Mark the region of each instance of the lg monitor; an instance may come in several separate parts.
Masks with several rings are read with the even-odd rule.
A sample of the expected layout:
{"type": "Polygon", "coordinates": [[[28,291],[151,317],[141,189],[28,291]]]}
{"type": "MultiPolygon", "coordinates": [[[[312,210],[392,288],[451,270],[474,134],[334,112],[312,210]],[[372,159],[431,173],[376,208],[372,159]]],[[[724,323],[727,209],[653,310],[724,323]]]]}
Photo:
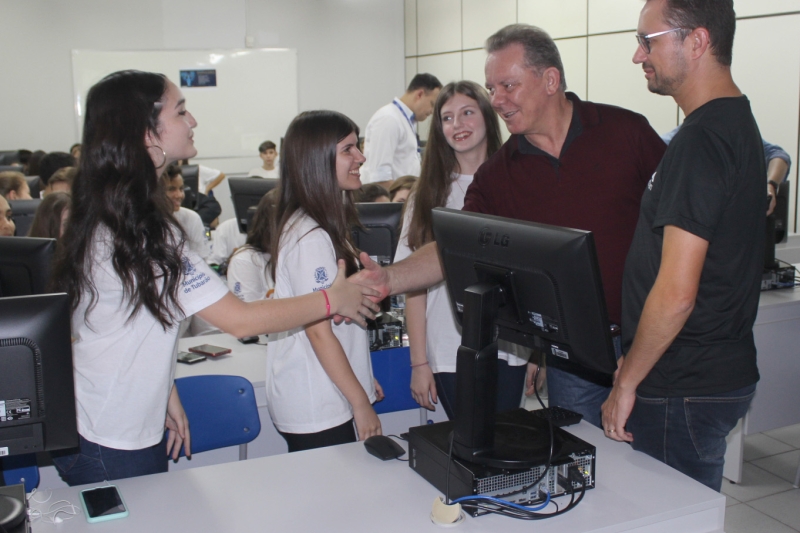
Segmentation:
{"type": "Polygon", "coordinates": [[[71,312],[69,300],[65,293],[4,298],[0,299],[0,456],[23,454],[71,448],[78,446],[71,341],[71,312]]]}
{"type": "Polygon", "coordinates": [[[570,361],[588,369],[611,375],[616,369],[616,359],[593,236],[590,232],[440,208],[433,210],[434,233],[444,269],[449,295],[462,331],[462,343],[457,355],[455,423],[452,452],[462,459],[498,467],[520,468],[533,466],[541,451],[529,448],[542,441],[535,429],[514,425],[495,425],[497,374],[497,338],[503,339],[570,361]]]}
{"type": "Polygon", "coordinates": [[[362,226],[352,228],[352,236],[354,244],[358,249],[365,252],[380,264],[390,264],[393,260],[399,237],[403,203],[382,202],[380,203],[360,203],[356,204],[359,220],[362,226]]]}
{"type": "Polygon", "coordinates": [[[56,243],[55,239],[22,237],[0,237],[0,297],[19,296],[50,293],[49,287],[52,261],[56,243]]]}
{"type": "Polygon", "coordinates": [[[278,185],[278,179],[252,178],[229,178],[228,181],[237,222],[241,233],[247,233],[248,215],[248,208],[257,206],[263,196],[273,189],[278,185]]]}

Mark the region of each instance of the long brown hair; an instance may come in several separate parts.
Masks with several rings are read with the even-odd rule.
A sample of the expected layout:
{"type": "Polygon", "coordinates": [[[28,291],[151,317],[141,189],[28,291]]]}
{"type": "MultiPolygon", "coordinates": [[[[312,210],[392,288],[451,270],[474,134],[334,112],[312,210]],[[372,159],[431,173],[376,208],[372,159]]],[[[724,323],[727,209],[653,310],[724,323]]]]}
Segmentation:
{"type": "Polygon", "coordinates": [[[348,275],[357,272],[357,253],[351,239],[350,227],[359,224],[352,191],[342,192],[338,183],[336,170],[337,144],[351,133],[359,134],[358,126],[343,114],[333,111],[320,110],[303,112],[295,118],[289,126],[281,146],[279,198],[276,215],[277,225],[271,241],[271,271],[274,279],[278,258],[280,238],[289,219],[300,208],[330,236],[337,259],[345,259],[348,275]]]}
{"type": "MultiPolygon", "coordinates": [[[[411,250],[415,250],[433,240],[432,225],[432,209],[445,206],[452,187],[452,174],[460,171],[454,149],[448,144],[444,135],[441,114],[442,107],[456,94],[461,94],[476,101],[485,122],[487,141],[487,158],[496,152],[502,144],[498,119],[496,114],[492,108],[486,91],[476,83],[469,81],[449,82],[441,91],[435,103],[429,137],[423,159],[420,178],[412,191],[414,210],[409,226],[408,241],[411,250]]],[[[406,202],[406,208],[413,202],[406,202]]]]}

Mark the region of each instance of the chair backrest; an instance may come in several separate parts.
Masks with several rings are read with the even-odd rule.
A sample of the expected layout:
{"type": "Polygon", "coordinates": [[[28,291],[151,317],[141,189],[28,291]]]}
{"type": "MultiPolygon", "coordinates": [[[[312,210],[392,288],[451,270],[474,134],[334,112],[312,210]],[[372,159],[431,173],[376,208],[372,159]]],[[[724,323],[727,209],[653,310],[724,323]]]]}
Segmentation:
{"type": "Polygon", "coordinates": [[[256,438],[260,432],[261,427],[258,410],[252,385],[247,379],[239,376],[215,375],[202,375],[175,379],[175,383],[190,425],[192,454],[209,450],[249,443],[256,438]]]}
{"type": "Polygon", "coordinates": [[[420,407],[411,395],[409,384],[411,379],[410,354],[408,347],[403,347],[376,351],[371,353],[371,358],[374,378],[380,383],[385,395],[385,399],[373,405],[376,413],[380,414],[413,409],[420,407]]]}
{"type": "Polygon", "coordinates": [[[26,493],[30,493],[34,488],[38,487],[40,478],[36,455],[32,453],[14,456],[6,457],[0,460],[0,467],[5,485],[12,485],[24,483],[26,493]]]}

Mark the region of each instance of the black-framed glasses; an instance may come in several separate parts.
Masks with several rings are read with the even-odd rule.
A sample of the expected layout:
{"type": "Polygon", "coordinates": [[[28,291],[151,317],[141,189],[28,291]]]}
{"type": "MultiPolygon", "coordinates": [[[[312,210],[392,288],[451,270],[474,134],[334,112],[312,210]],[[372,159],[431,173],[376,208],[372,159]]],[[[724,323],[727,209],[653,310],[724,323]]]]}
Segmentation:
{"type": "Polygon", "coordinates": [[[635,36],[638,42],[638,43],[647,54],[651,54],[651,45],[650,40],[655,37],[678,31],[685,29],[683,28],[674,28],[667,30],[653,33],[646,35],[636,34],[635,36]]]}

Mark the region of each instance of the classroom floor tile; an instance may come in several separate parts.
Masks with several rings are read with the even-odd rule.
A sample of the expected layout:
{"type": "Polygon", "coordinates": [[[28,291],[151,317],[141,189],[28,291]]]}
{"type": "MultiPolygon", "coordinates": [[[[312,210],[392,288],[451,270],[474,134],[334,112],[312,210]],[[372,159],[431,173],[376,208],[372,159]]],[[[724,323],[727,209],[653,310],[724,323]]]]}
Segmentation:
{"type": "Polygon", "coordinates": [[[777,494],[747,503],[749,506],[797,530],[800,530],[800,512],[797,511],[800,507],[800,490],[794,489],[789,491],[777,494]]]}
{"type": "Polygon", "coordinates": [[[792,489],[791,484],[777,476],[758,467],[750,463],[744,463],[742,473],[742,482],[738,484],[734,484],[723,478],[722,493],[729,495],[741,502],[746,502],[768,496],[774,494],[792,489]]]}
{"type": "Polygon", "coordinates": [[[800,460],[800,450],[795,450],[759,459],[752,461],[752,464],[761,468],[793,484],[796,475],[798,464],[798,460],[800,460]]]}
{"type": "Polygon", "coordinates": [[[761,512],[745,504],[739,504],[727,508],[725,520],[725,533],[796,533],[796,530],[761,512]]]}
{"type": "Polygon", "coordinates": [[[744,438],[744,461],[751,461],[787,452],[793,449],[791,445],[781,441],[762,433],[753,435],[749,435],[744,438]]]}

